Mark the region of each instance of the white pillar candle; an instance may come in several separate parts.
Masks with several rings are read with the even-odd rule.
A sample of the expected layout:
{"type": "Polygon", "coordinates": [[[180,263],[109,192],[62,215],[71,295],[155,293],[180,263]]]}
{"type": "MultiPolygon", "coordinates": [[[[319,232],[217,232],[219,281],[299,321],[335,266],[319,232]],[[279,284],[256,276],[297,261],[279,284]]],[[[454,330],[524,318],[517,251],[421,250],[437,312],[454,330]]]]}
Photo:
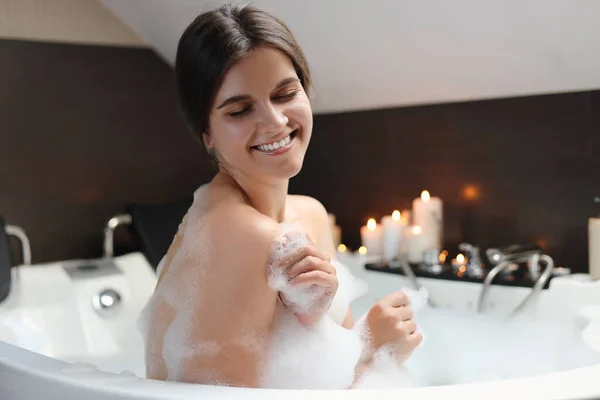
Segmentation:
{"type": "Polygon", "coordinates": [[[406,225],[410,225],[413,224],[411,220],[412,216],[412,210],[408,209],[405,209],[401,211],[401,219],[404,221],[406,225]]]}
{"type": "Polygon", "coordinates": [[[383,231],[383,256],[384,260],[388,261],[400,256],[403,250],[403,236],[407,225],[405,220],[401,217],[401,213],[396,210],[391,215],[387,215],[382,218],[381,223],[383,231]]]}
{"type": "Polygon", "coordinates": [[[588,236],[589,258],[589,273],[592,279],[596,280],[600,279],[600,218],[590,218],[588,224],[588,236]]]}
{"type": "Polygon", "coordinates": [[[368,254],[373,255],[382,255],[382,230],[381,226],[376,223],[375,219],[371,218],[368,221],[366,226],[362,226],[360,230],[361,238],[362,245],[366,247],[368,254]]]}
{"type": "Polygon", "coordinates": [[[407,228],[405,237],[406,247],[408,258],[409,263],[419,263],[423,262],[424,256],[424,252],[429,249],[429,237],[423,234],[422,228],[419,226],[412,226],[407,228]]]}
{"type": "Polygon", "coordinates": [[[428,191],[424,190],[421,195],[421,198],[413,199],[413,224],[421,227],[423,231],[423,235],[427,236],[429,240],[429,248],[439,250],[441,250],[443,241],[443,204],[440,198],[436,197],[431,197],[428,191]]]}

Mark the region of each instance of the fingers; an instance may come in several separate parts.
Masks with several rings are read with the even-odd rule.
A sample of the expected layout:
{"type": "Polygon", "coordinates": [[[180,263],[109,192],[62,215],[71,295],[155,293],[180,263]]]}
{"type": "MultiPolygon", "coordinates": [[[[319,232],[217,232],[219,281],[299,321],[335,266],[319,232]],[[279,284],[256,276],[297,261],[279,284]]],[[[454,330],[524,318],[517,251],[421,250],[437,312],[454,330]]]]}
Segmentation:
{"type": "Polygon", "coordinates": [[[415,322],[411,320],[408,321],[400,322],[399,325],[400,330],[404,332],[409,335],[411,335],[415,333],[417,327],[415,322]]]}
{"type": "Polygon", "coordinates": [[[401,307],[409,305],[409,299],[407,295],[402,291],[398,291],[388,295],[381,300],[381,302],[386,304],[392,307],[401,307]]]}
{"type": "Polygon", "coordinates": [[[308,245],[303,247],[285,260],[285,265],[280,266],[283,267],[291,268],[296,264],[304,259],[308,257],[314,257],[323,261],[329,264],[330,258],[327,254],[320,251],[313,246],[308,245]]]}
{"type": "Polygon", "coordinates": [[[414,348],[415,348],[421,344],[423,339],[423,338],[422,334],[418,332],[414,332],[413,334],[409,335],[408,339],[407,337],[407,342],[414,348]]]}
{"type": "Polygon", "coordinates": [[[315,285],[323,287],[328,287],[330,288],[337,287],[337,280],[335,276],[331,274],[318,270],[313,270],[313,271],[302,273],[294,278],[293,277],[292,284],[295,286],[306,286],[315,285]]]}
{"type": "Polygon", "coordinates": [[[316,256],[307,256],[299,261],[295,264],[288,270],[288,276],[292,279],[301,274],[315,270],[320,270],[326,273],[330,274],[335,275],[335,269],[332,265],[320,258],[316,256]]]}
{"type": "Polygon", "coordinates": [[[413,312],[411,307],[409,306],[406,306],[402,307],[394,308],[392,312],[400,322],[408,321],[412,319],[413,317],[413,312]]]}

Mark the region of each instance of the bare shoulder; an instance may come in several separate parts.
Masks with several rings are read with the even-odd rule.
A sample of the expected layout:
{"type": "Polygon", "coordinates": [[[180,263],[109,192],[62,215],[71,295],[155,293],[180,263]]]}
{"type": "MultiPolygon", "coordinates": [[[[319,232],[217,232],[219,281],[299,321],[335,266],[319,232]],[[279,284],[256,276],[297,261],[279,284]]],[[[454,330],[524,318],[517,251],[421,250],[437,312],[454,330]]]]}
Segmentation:
{"type": "Polygon", "coordinates": [[[184,235],[188,237],[188,242],[192,244],[192,252],[202,252],[201,257],[209,263],[208,267],[219,275],[219,271],[225,274],[235,271],[235,276],[229,278],[240,277],[264,267],[267,260],[270,248],[279,231],[279,226],[277,222],[260,213],[239,199],[229,197],[225,197],[211,202],[210,206],[202,205],[194,209],[195,203],[188,214],[187,226],[184,235]]]}
{"type": "Polygon", "coordinates": [[[209,239],[215,247],[226,250],[227,254],[259,249],[267,249],[278,235],[279,231],[279,224],[275,221],[260,213],[250,206],[243,204],[223,204],[212,210],[208,216],[207,221],[209,228],[209,239]]]}
{"type": "MultiPolygon", "coordinates": [[[[189,217],[187,232],[192,235],[199,246],[210,249],[210,259],[222,261],[244,261],[245,264],[257,261],[257,257],[267,258],[268,251],[279,231],[279,225],[274,221],[245,203],[239,194],[229,189],[216,189],[207,187],[203,193],[197,193],[189,217]]],[[[227,268],[230,266],[224,266],[220,268],[227,268]]]]}
{"type": "Polygon", "coordinates": [[[216,198],[211,194],[211,199],[207,200],[208,196],[196,197],[184,220],[179,237],[180,244],[169,253],[179,252],[178,262],[179,270],[190,270],[201,271],[206,281],[219,287],[226,281],[229,288],[233,290],[264,290],[267,283],[266,275],[268,258],[274,241],[280,232],[279,224],[255,210],[240,199],[233,196],[220,196],[216,198]],[[253,283],[243,287],[245,283],[253,283]]]}
{"type": "Polygon", "coordinates": [[[318,200],[312,197],[303,195],[289,195],[288,197],[294,206],[306,213],[307,213],[313,218],[321,220],[327,220],[327,211],[323,204],[318,200]]]}
{"type": "Polygon", "coordinates": [[[314,236],[313,239],[316,243],[318,248],[327,253],[333,259],[335,259],[335,251],[330,228],[328,213],[323,204],[318,200],[308,196],[294,195],[289,195],[288,200],[293,207],[301,214],[300,218],[309,226],[314,236]]]}

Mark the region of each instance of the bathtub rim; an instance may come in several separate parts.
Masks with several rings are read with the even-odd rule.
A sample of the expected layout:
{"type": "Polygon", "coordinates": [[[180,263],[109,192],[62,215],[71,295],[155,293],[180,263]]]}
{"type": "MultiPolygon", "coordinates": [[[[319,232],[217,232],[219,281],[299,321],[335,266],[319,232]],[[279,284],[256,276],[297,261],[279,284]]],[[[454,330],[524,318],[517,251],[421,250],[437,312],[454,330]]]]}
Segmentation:
{"type": "MultiPolygon", "coordinates": [[[[235,388],[161,381],[111,373],[98,370],[88,372],[74,373],[61,372],[60,370],[73,364],[46,356],[0,341],[0,389],[12,385],[22,386],[18,382],[8,382],[9,377],[23,377],[22,384],[31,383],[32,379],[41,379],[45,387],[67,394],[64,390],[71,390],[99,396],[103,398],[165,400],[192,399],[199,394],[215,397],[272,398],[305,398],[308,393],[304,390],[261,389],[235,388]]],[[[368,399],[375,395],[379,398],[419,398],[438,398],[452,396],[468,399],[480,399],[482,390],[488,398],[506,398],[510,396],[551,399],[580,399],[600,397],[600,364],[565,371],[531,377],[508,379],[500,381],[398,389],[336,390],[309,390],[311,398],[326,399],[368,399]]]]}

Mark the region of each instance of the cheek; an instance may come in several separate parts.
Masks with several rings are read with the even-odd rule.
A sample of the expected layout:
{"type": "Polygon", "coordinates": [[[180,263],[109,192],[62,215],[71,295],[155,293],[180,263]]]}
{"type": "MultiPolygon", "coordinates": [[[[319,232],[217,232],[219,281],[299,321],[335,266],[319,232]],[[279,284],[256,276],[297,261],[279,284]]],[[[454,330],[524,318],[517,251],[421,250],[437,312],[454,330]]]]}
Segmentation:
{"type": "Polygon", "coordinates": [[[250,119],[230,120],[220,119],[215,121],[212,126],[213,132],[213,138],[215,145],[226,159],[234,155],[234,157],[238,154],[246,152],[246,147],[253,131],[253,124],[250,119]]]}
{"type": "Polygon", "coordinates": [[[290,106],[288,110],[288,118],[293,121],[301,125],[306,134],[310,134],[312,127],[312,112],[309,100],[304,93],[303,96],[296,101],[292,104],[290,106]]]}

